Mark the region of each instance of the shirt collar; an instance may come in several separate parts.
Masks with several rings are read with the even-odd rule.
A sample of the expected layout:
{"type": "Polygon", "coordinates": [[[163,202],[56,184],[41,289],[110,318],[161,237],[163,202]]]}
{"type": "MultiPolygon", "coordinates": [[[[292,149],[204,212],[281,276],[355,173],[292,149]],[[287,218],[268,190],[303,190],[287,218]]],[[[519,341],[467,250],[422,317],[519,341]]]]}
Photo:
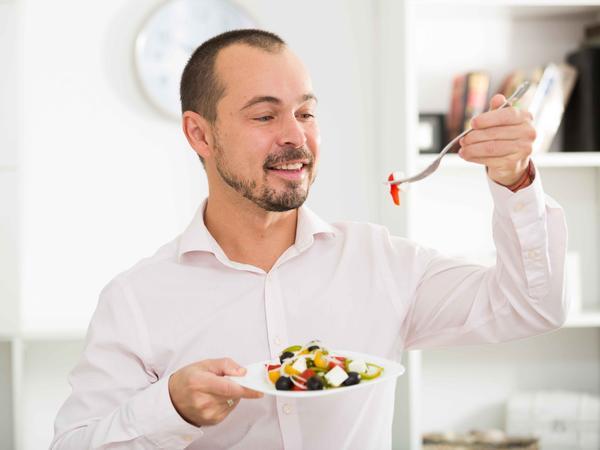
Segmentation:
{"type": "MultiPolygon", "coordinates": [[[[180,263],[184,255],[191,252],[201,252],[220,253],[222,252],[217,243],[208,230],[204,222],[204,213],[208,200],[206,197],[198,208],[191,222],[182,234],[180,238],[178,252],[178,259],[180,263]]],[[[337,235],[337,230],[331,225],[326,222],[306,206],[301,206],[298,210],[298,216],[295,243],[293,244],[299,252],[308,247],[314,242],[315,236],[333,237],[337,235]]]]}

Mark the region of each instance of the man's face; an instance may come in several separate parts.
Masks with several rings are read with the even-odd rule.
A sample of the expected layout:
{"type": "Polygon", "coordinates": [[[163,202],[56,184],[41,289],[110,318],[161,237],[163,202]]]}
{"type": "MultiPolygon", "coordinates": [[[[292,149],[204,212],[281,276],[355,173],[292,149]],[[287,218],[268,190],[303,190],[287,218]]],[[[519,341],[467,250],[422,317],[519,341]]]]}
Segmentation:
{"type": "Polygon", "coordinates": [[[244,45],[233,45],[222,50],[217,57],[216,74],[225,88],[225,94],[217,104],[217,120],[214,128],[213,160],[206,163],[213,164],[220,177],[218,185],[210,188],[226,189],[231,188],[263,209],[269,211],[285,211],[300,207],[307,197],[309,189],[316,175],[320,138],[315,116],[316,99],[313,94],[310,79],[300,60],[287,49],[272,53],[244,45]]]}

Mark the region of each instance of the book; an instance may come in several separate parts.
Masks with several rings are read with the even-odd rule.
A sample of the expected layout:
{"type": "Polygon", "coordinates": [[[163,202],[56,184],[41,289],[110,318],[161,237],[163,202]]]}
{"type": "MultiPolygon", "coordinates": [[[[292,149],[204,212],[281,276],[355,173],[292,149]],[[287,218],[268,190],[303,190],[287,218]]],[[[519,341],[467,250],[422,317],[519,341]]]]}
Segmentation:
{"type": "Polygon", "coordinates": [[[543,67],[535,68],[527,77],[527,72],[520,70],[515,71],[508,75],[501,85],[499,92],[506,97],[512,94],[516,87],[526,79],[530,80],[531,86],[525,94],[514,106],[531,112],[534,118],[533,123],[537,133],[537,137],[533,144],[533,152],[540,153],[549,151],[551,145],[556,135],[575,84],[578,72],[574,66],[564,63],[551,63],[543,67]]]}
{"type": "Polygon", "coordinates": [[[600,23],[594,23],[584,28],[584,38],[583,45],[588,46],[600,46],[600,23]]]}
{"type": "Polygon", "coordinates": [[[449,111],[446,122],[447,124],[447,137],[451,140],[460,133],[459,129],[461,126],[463,102],[466,85],[466,74],[455,75],[453,79],[451,97],[451,102],[449,111]]]}
{"type": "Polygon", "coordinates": [[[572,94],[572,98],[565,111],[563,135],[563,145],[565,151],[600,151],[600,47],[584,47],[579,50],[568,55],[566,60],[575,67],[579,73],[578,80],[572,94]]]}
{"type": "Polygon", "coordinates": [[[481,71],[477,71],[456,75],[453,79],[453,83],[450,108],[447,117],[447,137],[451,140],[459,134],[470,127],[470,123],[473,117],[485,111],[488,101],[490,78],[488,73],[481,71]]]}
{"type": "Polygon", "coordinates": [[[533,97],[528,107],[534,118],[533,122],[537,133],[537,137],[533,144],[533,153],[547,152],[552,144],[562,120],[567,103],[574,87],[577,75],[577,70],[571,65],[564,63],[557,64],[551,63],[546,66],[539,82],[536,87],[533,97]]]}
{"type": "Polygon", "coordinates": [[[488,74],[483,72],[475,72],[467,74],[467,86],[466,91],[462,125],[460,132],[464,131],[470,127],[470,123],[473,118],[486,110],[488,94],[489,90],[490,78],[488,74]]]}

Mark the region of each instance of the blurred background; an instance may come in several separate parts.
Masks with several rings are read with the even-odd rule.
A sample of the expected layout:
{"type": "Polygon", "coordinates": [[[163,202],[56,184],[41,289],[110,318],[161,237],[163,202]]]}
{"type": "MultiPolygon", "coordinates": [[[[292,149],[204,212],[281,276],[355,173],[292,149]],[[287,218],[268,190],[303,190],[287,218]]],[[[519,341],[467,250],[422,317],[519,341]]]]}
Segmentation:
{"type": "Polygon", "coordinates": [[[308,205],[328,221],[353,220],[383,223],[393,232],[454,255],[493,265],[494,251],[491,236],[492,205],[483,169],[449,154],[436,175],[403,194],[401,207],[393,206],[383,182],[391,171],[413,172],[427,165],[451,137],[462,130],[474,114],[486,109],[493,93],[508,92],[525,77],[533,81],[531,93],[521,106],[533,109],[539,137],[534,158],[547,192],[564,206],[570,231],[567,292],[574,306],[565,328],[539,337],[499,345],[409,352],[403,358],[408,372],[398,382],[393,436],[394,448],[415,450],[465,448],[537,448],[600,450],[600,289],[598,273],[600,249],[600,1],[542,0],[455,0],[306,0],[302,2],[263,0],[105,0],[101,2],[22,0],[0,0],[0,411],[0,449],[33,450],[49,447],[56,412],[70,391],[66,377],[81,353],[86,329],[101,290],[110,279],[182,232],[207,191],[203,168],[185,140],[173,106],[179,74],[191,51],[208,37],[231,28],[254,26],[278,33],[307,64],[319,102],[318,118],[322,135],[322,161],[308,205]]]}

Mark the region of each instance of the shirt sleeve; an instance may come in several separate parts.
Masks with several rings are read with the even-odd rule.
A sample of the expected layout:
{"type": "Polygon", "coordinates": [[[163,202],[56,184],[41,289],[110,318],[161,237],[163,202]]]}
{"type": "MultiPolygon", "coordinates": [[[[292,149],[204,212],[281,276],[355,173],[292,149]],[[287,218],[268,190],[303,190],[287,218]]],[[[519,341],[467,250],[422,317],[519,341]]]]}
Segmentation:
{"type": "Polygon", "coordinates": [[[439,347],[502,342],[543,333],[558,328],[565,322],[569,303],[564,294],[564,268],[567,244],[567,229],[562,208],[551,198],[544,194],[539,172],[531,185],[515,193],[487,178],[494,203],[492,228],[497,257],[495,267],[486,267],[447,257],[433,250],[426,249],[419,252],[420,275],[416,284],[414,297],[407,310],[402,330],[405,350],[439,347]]]}
{"type": "Polygon", "coordinates": [[[68,378],[73,391],[59,411],[55,421],[55,435],[50,450],[113,449],[183,449],[202,434],[201,429],[188,423],[181,418],[172,404],[168,389],[168,376],[161,379],[152,371],[148,333],[132,292],[126,281],[116,277],[101,292],[98,305],[90,324],[82,357],[68,378]]]}

